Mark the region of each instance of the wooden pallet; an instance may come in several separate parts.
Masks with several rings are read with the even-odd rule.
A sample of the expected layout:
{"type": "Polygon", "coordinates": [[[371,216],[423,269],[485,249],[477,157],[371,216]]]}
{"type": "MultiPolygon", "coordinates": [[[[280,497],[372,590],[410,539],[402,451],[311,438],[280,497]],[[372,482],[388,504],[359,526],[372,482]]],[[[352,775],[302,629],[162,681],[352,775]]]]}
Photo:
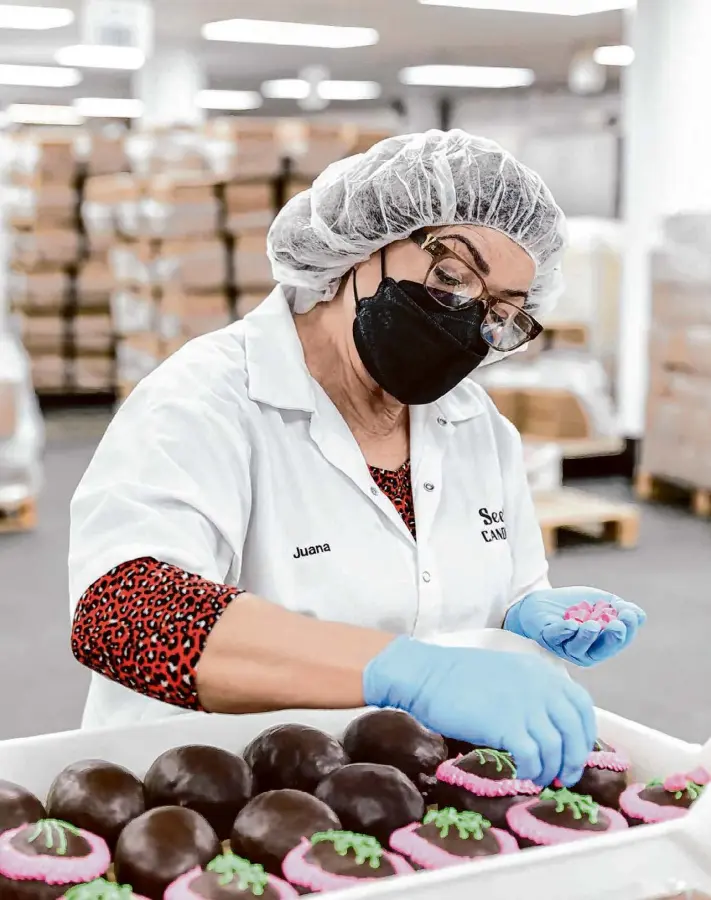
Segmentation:
{"type": "Polygon", "coordinates": [[[562,529],[571,530],[618,544],[621,548],[632,548],[637,545],[639,534],[639,511],[630,504],[611,500],[571,488],[562,488],[557,491],[535,497],[536,511],[541,528],[547,554],[552,555],[558,547],[558,532],[562,529]]]}
{"type": "Polygon", "coordinates": [[[674,502],[685,499],[690,500],[692,509],[695,515],[706,517],[711,515],[711,490],[691,486],[645,472],[639,472],[636,477],[635,488],[637,496],[644,501],[674,502]]]}
{"type": "Polygon", "coordinates": [[[34,530],[37,524],[37,511],[36,502],[33,498],[24,502],[21,506],[14,510],[10,511],[0,511],[0,534],[18,533],[31,531],[34,530]]]}

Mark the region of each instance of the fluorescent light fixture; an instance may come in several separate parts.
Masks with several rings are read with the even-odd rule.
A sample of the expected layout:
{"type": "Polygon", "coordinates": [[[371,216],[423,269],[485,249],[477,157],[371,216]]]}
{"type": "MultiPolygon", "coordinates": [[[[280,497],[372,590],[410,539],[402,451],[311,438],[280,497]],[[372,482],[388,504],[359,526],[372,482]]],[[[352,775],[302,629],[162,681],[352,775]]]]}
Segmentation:
{"type": "Polygon", "coordinates": [[[145,54],[138,48],[132,47],[110,46],[85,44],[69,46],[62,48],[56,52],[55,57],[56,62],[64,66],[72,66],[80,68],[91,68],[121,70],[136,70],[141,68],[145,61],[145,54]]]}
{"type": "Polygon", "coordinates": [[[530,13],[535,14],[548,14],[566,16],[581,16],[608,11],[618,10],[630,8],[636,5],[635,0],[419,0],[423,5],[443,6],[487,10],[530,13]]]}
{"type": "Polygon", "coordinates": [[[200,108],[208,110],[249,110],[259,108],[263,103],[262,97],[257,91],[231,90],[203,90],[198,93],[197,103],[200,108]]]}
{"type": "Polygon", "coordinates": [[[622,45],[599,46],[594,52],[593,57],[594,61],[599,65],[606,66],[629,66],[634,60],[635,54],[632,46],[622,45]]]}
{"type": "Polygon", "coordinates": [[[379,41],[379,34],[375,29],[362,27],[349,27],[314,24],[245,19],[232,19],[206,23],[202,29],[202,34],[205,39],[209,40],[278,45],[302,46],[341,49],[373,45],[379,41]]]}
{"type": "Polygon", "coordinates": [[[407,85],[447,87],[498,88],[529,87],[536,80],[533,70],[518,68],[466,66],[460,65],[424,65],[402,69],[400,73],[400,81],[407,85]]]}
{"type": "MultiPolygon", "coordinates": [[[[325,80],[317,85],[317,94],[322,99],[330,101],[351,101],[377,99],[381,93],[381,86],[376,82],[364,81],[325,80]]],[[[272,99],[288,99],[303,100],[309,96],[310,88],[309,82],[303,79],[279,79],[265,82],[262,86],[262,94],[266,97],[272,99]]]]}
{"type": "Polygon", "coordinates": [[[76,69],[57,67],[5,64],[0,64],[0,85],[6,85],[37,87],[72,87],[80,83],[82,77],[80,72],[76,69]]]}
{"type": "Polygon", "coordinates": [[[322,99],[332,101],[353,101],[377,99],[381,94],[381,86],[377,82],[367,81],[327,80],[318,85],[318,94],[322,99]]]}
{"type": "Polygon", "coordinates": [[[37,30],[49,30],[70,25],[74,20],[74,13],[71,9],[32,6],[8,5],[0,5],[0,29],[37,30]]]}
{"type": "Polygon", "coordinates": [[[140,118],[143,112],[143,102],[137,99],[93,98],[81,98],[74,101],[74,108],[79,115],[90,118],[114,118],[127,119],[140,118]]]}
{"type": "Polygon", "coordinates": [[[25,104],[10,104],[5,112],[8,121],[17,124],[50,125],[57,126],[82,125],[83,119],[72,106],[25,104]]]}

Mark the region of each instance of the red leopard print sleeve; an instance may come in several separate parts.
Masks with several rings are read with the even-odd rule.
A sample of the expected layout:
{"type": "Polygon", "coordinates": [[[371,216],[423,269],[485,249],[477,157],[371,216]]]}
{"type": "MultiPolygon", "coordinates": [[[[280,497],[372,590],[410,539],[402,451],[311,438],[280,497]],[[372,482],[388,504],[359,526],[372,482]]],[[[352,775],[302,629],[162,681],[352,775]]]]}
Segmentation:
{"type": "MultiPolygon", "coordinates": [[[[71,639],[74,656],[82,665],[134,691],[169,704],[192,710],[200,710],[195,680],[195,672],[207,638],[226,606],[239,595],[240,590],[212,582],[151,558],[142,558],[121,564],[93,584],[81,598],[75,613],[71,639]]],[[[396,471],[370,468],[373,479],[393,503],[414,536],[416,532],[410,466],[409,461],[396,471]]]]}
{"type": "Polygon", "coordinates": [[[169,704],[192,710],[200,710],[195,680],[195,671],[207,638],[225,607],[241,593],[234,588],[218,584],[151,558],[143,558],[121,564],[93,584],[81,598],[75,613],[71,639],[74,656],[82,665],[134,691],[169,704]]]}

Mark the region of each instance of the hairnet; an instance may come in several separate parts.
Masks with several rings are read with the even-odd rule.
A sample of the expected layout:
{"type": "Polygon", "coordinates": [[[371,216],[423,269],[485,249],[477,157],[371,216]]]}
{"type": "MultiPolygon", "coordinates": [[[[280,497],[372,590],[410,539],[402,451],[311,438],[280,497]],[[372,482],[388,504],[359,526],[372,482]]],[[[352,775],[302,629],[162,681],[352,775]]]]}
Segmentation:
{"type": "Polygon", "coordinates": [[[384,139],[363,154],[348,157],[329,166],[315,181],[311,188],[293,197],[278,214],[268,234],[268,254],[275,280],[283,285],[294,311],[304,313],[320,301],[333,299],[343,274],[387,244],[405,238],[422,227],[467,224],[485,226],[502,232],[524,249],[536,263],[536,273],[526,308],[531,312],[552,307],[562,290],[561,259],[564,242],[564,215],[538,175],[526,167],[496,143],[459,130],[427,132],[384,139]]]}

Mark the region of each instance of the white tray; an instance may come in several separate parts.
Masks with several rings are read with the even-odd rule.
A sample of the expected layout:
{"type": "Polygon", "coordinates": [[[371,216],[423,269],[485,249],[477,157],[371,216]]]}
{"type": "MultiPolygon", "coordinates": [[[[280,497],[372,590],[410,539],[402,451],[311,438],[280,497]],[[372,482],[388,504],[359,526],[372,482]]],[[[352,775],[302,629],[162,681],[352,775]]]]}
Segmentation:
{"type": "MultiPolygon", "coordinates": [[[[711,894],[711,793],[710,789],[683,819],[552,848],[534,849],[509,856],[481,860],[451,869],[396,878],[327,895],[335,900],[372,900],[405,897],[409,900],[475,900],[522,900],[650,900],[691,888],[711,894]]],[[[364,711],[296,711],[257,715],[229,716],[180,715],[160,722],[92,731],[78,731],[0,742],[0,777],[19,783],[44,798],[53,779],[66,765],[81,759],[100,758],[123,765],[142,777],[155,758],[167,749],[187,743],[205,743],[239,753],[261,731],[274,724],[292,722],[306,723],[340,736],[349,722],[364,711]]],[[[633,760],[632,779],[642,781],[703,765],[711,769],[711,741],[704,746],[689,744],[607,712],[598,710],[598,731],[601,738],[627,752],[633,760]]],[[[492,646],[490,637],[466,643],[492,646]]],[[[505,649],[515,649],[509,637],[505,649]]]]}

